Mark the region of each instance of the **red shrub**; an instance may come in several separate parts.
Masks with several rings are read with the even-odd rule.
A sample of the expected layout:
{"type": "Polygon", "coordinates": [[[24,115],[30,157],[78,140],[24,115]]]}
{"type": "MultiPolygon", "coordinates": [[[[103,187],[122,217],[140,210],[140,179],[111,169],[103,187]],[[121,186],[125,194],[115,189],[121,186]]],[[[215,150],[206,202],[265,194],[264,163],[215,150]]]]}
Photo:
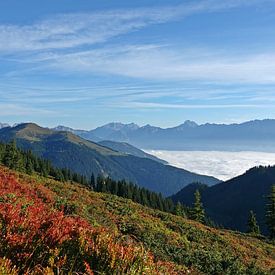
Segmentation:
{"type": "Polygon", "coordinates": [[[66,274],[70,271],[80,272],[92,275],[94,271],[98,272],[130,274],[157,274],[159,269],[163,270],[164,265],[154,264],[152,256],[145,251],[142,247],[134,246],[129,246],[125,247],[115,241],[115,237],[103,229],[94,229],[84,220],[80,218],[71,216],[66,216],[63,211],[55,210],[53,195],[47,188],[40,186],[35,189],[32,184],[22,180],[19,182],[14,175],[4,172],[0,170],[0,259],[5,257],[11,261],[20,270],[29,274],[36,270],[49,271],[52,275],[52,270],[58,270],[59,273],[66,274]]]}

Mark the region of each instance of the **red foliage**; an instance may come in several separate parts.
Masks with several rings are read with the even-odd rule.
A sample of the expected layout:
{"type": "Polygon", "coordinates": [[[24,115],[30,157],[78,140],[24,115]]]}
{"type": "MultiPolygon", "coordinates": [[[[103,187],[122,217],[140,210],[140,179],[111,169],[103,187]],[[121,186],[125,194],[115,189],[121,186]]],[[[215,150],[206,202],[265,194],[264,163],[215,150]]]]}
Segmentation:
{"type": "Polygon", "coordinates": [[[34,270],[39,267],[44,268],[53,268],[57,269],[65,274],[71,270],[92,275],[94,271],[105,271],[111,273],[123,273],[132,274],[133,268],[141,274],[144,272],[138,268],[146,268],[149,274],[157,274],[159,269],[159,264],[154,264],[153,257],[138,246],[129,246],[125,247],[115,241],[114,236],[103,229],[94,229],[84,220],[78,217],[65,215],[63,211],[58,210],[54,208],[55,202],[54,195],[47,188],[40,186],[33,188],[33,185],[25,180],[17,181],[15,174],[4,172],[0,169],[0,258],[5,258],[9,259],[21,270],[31,274],[30,270],[34,270]]]}
{"type": "Polygon", "coordinates": [[[25,247],[32,243],[37,238],[41,239],[50,247],[62,242],[80,233],[83,229],[90,227],[87,223],[80,219],[65,216],[63,212],[59,211],[53,209],[51,204],[45,204],[35,191],[28,187],[18,183],[13,176],[5,177],[7,176],[0,175],[0,218],[2,226],[2,235],[11,246],[23,246],[25,247]]]}

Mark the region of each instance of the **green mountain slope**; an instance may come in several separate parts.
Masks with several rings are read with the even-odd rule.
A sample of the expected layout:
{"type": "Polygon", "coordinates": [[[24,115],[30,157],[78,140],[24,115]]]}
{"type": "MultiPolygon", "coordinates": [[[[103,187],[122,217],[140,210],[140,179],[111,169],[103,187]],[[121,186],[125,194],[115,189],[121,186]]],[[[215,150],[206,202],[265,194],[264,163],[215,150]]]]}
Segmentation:
{"type": "MultiPolygon", "coordinates": [[[[4,245],[6,249],[0,249],[0,270],[11,268],[15,264],[21,272],[31,267],[28,274],[39,268],[40,272],[31,274],[49,274],[51,267],[65,275],[68,270],[88,274],[89,269],[100,274],[223,274],[272,274],[271,270],[275,267],[274,246],[266,242],[247,235],[224,230],[213,229],[181,217],[144,207],[131,201],[108,194],[96,193],[76,184],[59,182],[35,175],[31,176],[16,173],[0,166],[0,216],[5,218],[0,219],[1,229],[4,225],[8,230],[12,225],[13,231],[7,236],[1,230],[0,247],[4,245]],[[84,250],[83,237],[91,235],[93,241],[84,250]],[[18,207],[25,211],[11,220],[9,215],[14,215],[13,208],[18,207]],[[57,242],[53,242],[61,234],[65,234],[65,238],[57,242]],[[17,244],[18,253],[8,254],[17,244]],[[34,239],[32,240],[22,238],[26,234],[34,239]],[[12,263],[7,263],[7,259],[3,261],[3,257],[11,259],[12,263]],[[51,240],[42,234],[50,234],[51,240]],[[35,245],[35,254],[29,254],[33,249],[35,245]],[[81,227],[80,233],[74,223],[81,227]],[[42,231],[40,231],[40,217],[42,224],[42,231]],[[78,233],[82,241],[78,242],[78,233]],[[53,219],[58,215],[60,219],[53,219]],[[37,238],[41,232],[41,239],[37,238]],[[42,213],[37,212],[38,207],[42,213]],[[13,225],[13,220],[18,222],[13,225]],[[21,222],[25,225],[20,227],[21,222]],[[5,245],[8,240],[9,246],[5,245]],[[47,223],[48,219],[51,226],[47,223]]],[[[19,274],[15,272],[5,274],[19,274]]]]}
{"type": "Polygon", "coordinates": [[[209,216],[218,223],[226,227],[243,231],[247,231],[247,221],[249,212],[251,209],[255,213],[260,226],[263,232],[266,232],[265,221],[265,212],[266,196],[271,192],[271,187],[275,182],[275,167],[256,167],[251,169],[242,175],[225,182],[209,187],[199,184],[193,184],[186,187],[171,197],[175,201],[179,201],[187,205],[192,205],[194,198],[193,194],[197,188],[201,191],[202,201],[209,216]]]}
{"type": "Polygon", "coordinates": [[[59,132],[37,126],[39,125],[28,123],[30,124],[22,124],[12,128],[5,128],[0,130],[0,141],[7,142],[13,139],[16,139],[18,146],[24,149],[30,149],[36,154],[52,161],[55,166],[62,168],[68,168],[71,170],[87,176],[89,178],[92,174],[99,175],[109,176],[114,179],[125,179],[154,191],[163,193],[165,195],[171,195],[190,183],[195,181],[199,181],[210,185],[218,182],[218,180],[212,177],[198,175],[182,169],[164,165],[153,160],[141,158],[121,153],[100,145],[96,143],[85,140],[69,132],[59,132]]]}

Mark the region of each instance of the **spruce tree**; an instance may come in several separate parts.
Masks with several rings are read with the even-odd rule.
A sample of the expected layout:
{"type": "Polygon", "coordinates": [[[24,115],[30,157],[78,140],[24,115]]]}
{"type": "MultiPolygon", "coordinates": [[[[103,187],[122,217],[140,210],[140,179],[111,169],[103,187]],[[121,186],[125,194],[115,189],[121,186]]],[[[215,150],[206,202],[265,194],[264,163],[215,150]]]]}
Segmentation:
{"type": "Polygon", "coordinates": [[[249,214],[249,217],[247,225],[248,227],[247,233],[249,233],[257,235],[261,234],[260,233],[260,229],[257,222],[256,217],[256,216],[252,210],[251,210],[249,214]]]}
{"type": "Polygon", "coordinates": [[[183,207],[181,203],[179,202],[178,202],[175,207],[175,214],[179,216],[186,217],[186,215],[183,207]]]}
{"type": "Polygon", "coordinates": [[[6,152],[3,161],[4,165],[12,169],[16,169],[17,163],[17,154],[16,141],[14,140],[7,144],[6,147],[6,152]]]}
{"type": "Polygon", "coordinates": [[[274,239],[275,237],[275,185],[272,185],[271,193],[267,196],[268,202],[267,200],[266,209],[266,222],[269,232],[271,238],[274,239]]]}
{"type": "Polygon", "coordinates": [[[94,173],[92,173],[90,183],[92,189],[95,190],[96,185],[95,182],[95,178],[94,173]]]}
{"type": "Polygon", "coordinates": [[[26,165],[26,173],[30,175],[33,173],[34,169],[32,161],[30,158],[27,158],[26,165]]]}
{"type": "Polygon", "coordinates": [[[191,212],[191,218],[196,221],[203,223],[205,222],[205,211],[203,207],[203,205],[201,201],[201,196],[199,190],[196,190],[195,195],[194,193],[195,199],[195,200],[193,208],[191,212]]]}

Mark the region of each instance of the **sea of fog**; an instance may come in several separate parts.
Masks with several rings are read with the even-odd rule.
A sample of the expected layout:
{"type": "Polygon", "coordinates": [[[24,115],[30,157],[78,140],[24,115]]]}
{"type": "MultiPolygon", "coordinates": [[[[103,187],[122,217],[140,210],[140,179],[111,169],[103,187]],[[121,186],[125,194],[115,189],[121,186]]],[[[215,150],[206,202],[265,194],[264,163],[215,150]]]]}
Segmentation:
{"type": "Polygon", "coordinates": [[[275,165],[275,153],[257,152],[246,151],[240,152],[212,151],[174,151],[152,150],[146,150],[146,152],[167,161],[171,165],[191,171],[196,173],[208,175],[213,176],[217,178],[222,180],[226,180],[236,176],[242,174],[247,170],[255,166],[264,165],[275,165]]]}

